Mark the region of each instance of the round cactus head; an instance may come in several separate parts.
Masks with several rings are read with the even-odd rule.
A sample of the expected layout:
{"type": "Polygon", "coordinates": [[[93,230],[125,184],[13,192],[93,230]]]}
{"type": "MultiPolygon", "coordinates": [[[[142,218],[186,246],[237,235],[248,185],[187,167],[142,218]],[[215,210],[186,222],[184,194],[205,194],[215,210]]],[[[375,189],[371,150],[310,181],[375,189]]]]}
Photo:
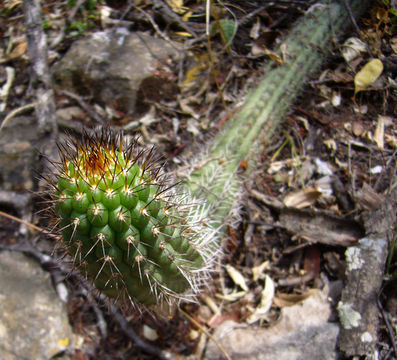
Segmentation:
{"type": "Polygon", "coordinates": [[[63,247],[73,260],[74,267],[87,277],[100,292],[115,300],[148,306],[161,304],[165,300],[170,302],[174,300],[191,299],[206,278],[207,270],[214,257],[208,234],[209,229],[204,225],[199,207],[186,203],[186,195],[180,194],[167,180],[153,155],[153,150],[141,150],[135,140],[127,144],[122,135],[105,128],[101,133],[92,135],[84,134],[81,140],[70,140],[59,146],[61,161],[56,164],[52,178],[49,182],[63,247]]]}

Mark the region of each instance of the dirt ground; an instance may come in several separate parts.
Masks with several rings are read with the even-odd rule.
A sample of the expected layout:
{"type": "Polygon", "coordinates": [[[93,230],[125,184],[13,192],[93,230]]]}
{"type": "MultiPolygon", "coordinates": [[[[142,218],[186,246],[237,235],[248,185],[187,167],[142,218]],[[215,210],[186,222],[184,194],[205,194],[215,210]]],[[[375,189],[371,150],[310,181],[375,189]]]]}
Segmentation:
{"type": "MultiPolygon", "coordinates": [[[[244,181],[245,192],[241,212],[242,218],[238,228],[227,228],[223,263],[232,264],[237,276],[223,268],[219,269],[208,289],[204,290],[198,304],[182,305],[182,311],[167,319],[159,319],[148,314],[131,314],[127,317],[137,334],[155,348],[165,349],[175,354],[187,356],[196,353],[203,328],[210,332],[227,320],[244,323],[260,305],[265,273],[277,285],[272,307],[260,321],[261,326],[268,327],[278,322],[281,308],[299,303],[317,289],[345,279],[345,250],[365,234],[362,213],[375,209],[396,183],[397,125],[396,121],[397,107],[396,77],[397,69],[397,12],[394,1],[374,1],[370,8],[343,39],[335,39],[334,52],[323,65],[321,73],[310,81],[259,158],[253,176],[244,181]],[[374,58],[381,59],[384,68],[377,77],[364,77],[365,89],[361,89],[356,75],[374,58]],[[309,217],[324,216],[316,230],[303,236],[298,228],[309,217]],[[283,204],[294,208],[286,224],[274,204],[283,204]],[[322,232],[332,226],[330,218],[343,221],[342,230],[332,232],[333,238],[322,232]],[[150,327],[156,334],[156,340],[150,342],[144,332],[150,327]],[[246,291],[237,283],[240,276],[245,280],[246,291]]],[[[170,86],[161,76],[142,85],[135,115],[131,117],[116,109],[105,121],[113,127],[123,127],[145,115],[150,108],[163,121],[137,127],[132,131],[147,144],[155,144],[172,168],[178,166],[179,157],[190,158],[192,150],[191,143],[202,144],[221,128],[237,102],[242,89],[250,88],[261,73],[263,62],[279,62],[280,58],[272,49],[280,43],[294,24],[314,2],[310,1],[233,1],[229,4],[214,3],[211,11],[213,27],[210,52],[206,35],[205,1],[173,1],[173,8],[168,1],[53,1],[46,1],[43,10],[43,25],[50,42],[50,65],[62,57],[76,40],[93,32],[114,26],[123,20],[131,31],[148,31],[157,36],[165,36],[186,46],[188,61],[172,70],[178,86],[170,86]],[[182,108],[176,96],[181,94],[188,106],[182,108]],[[230,29],[236,21],[239,25],[234,34],[230,29]],[[199,121],[188,120],[198,114],[199,121]]],[[[66,280],[71,293],[68,309],[73,330],[84,338],[84,346],[70,354],[72,359],[155,359],[157,355],[150,355],[135,346],[117,318],[104,303],[82,297],[76,279],[72,276],[66,280]],[[98,312],[107,324],[107,338],[103,337],[98,320],[98,312]]],[[[2,117],[29,102],[29,68],[22,2],[17,0],[7,0],[0,5],[0,82],[6,82],[5,66],[13,67],[16,73],[2,117]]],[[[392,254],[397,239],[394,233],[379,295],[380,321],[378,350],[380,359],[396,359],[397,295],[397,253],[392,254]]],[[[55,93],[57,109],[86,105],[95,113],[95,98],[79,99],[55,93]]],[[[7,245],[6,239],[13,233],[17,223],[0,217],[0,243],[7,245]]],[[[84,118],[74,117],[71,122],[89,127],[97,126],[96,119],[85,112],[84,118]]],[[[340,291],[333,300],[334,314],[340,291]]],[[[61,131],[69,130],[62,124],[61,131]]]]}

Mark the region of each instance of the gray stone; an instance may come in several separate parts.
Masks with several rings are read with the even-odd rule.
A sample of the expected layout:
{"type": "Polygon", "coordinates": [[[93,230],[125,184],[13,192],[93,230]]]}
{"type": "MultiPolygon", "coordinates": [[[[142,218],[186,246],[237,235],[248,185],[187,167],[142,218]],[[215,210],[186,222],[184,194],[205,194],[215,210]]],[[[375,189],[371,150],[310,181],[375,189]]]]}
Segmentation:
{"type": "Polygon", "coordinates": [[[342,292],[341,299],[337,307],[339,318],[342,325],[338,342],[339,349],[348,357],[364,355],[368,358],[376,358],[379,341],[381,315],[379,310],[378,299],[384,279],[385,266],[387,259],[390,239],[396,224],[397,196],[397,188],[392,186],[390,191],[375,211],[368,211],[363,214],[364,224],[366,231],[366,236],[362,238],[353,246],[348,248],[345,253],[346,259],[345,287],[342,292]]]}
{"type": "MultiPolygon", "coordinates": [[[[11,190],[18,191],[33,190],[33,181],[32,170],[38,163],[39,154],[44,141],[38,133],[38,127],[34,117],[20,116],[9,120],[0,133],[0,187],[4,190],[11,190]]],[[[41,169],[36,168],[37,172],[41,169]]]]}
{"type": "Polygon", "coordinates": [[[179,53],[170,43],[142,32],[130,33],[123,27],[115,30],[94,33],[86,38],[76,41],[62,59],[54,66],[53,73],[55,84],[58,89],[65,89],[84,96],[91,96],[100,103],[130,114],[134,111],[137,97],[137,93],[143,80],[154,76],[155,71],[168,66],[179,57],[179,53]]]}
{"type": "MultiPolygon", "coordinates": [[[[269,328],[239,324],[232,321],[225,321],[215,330],[214,337],[225,349],[232,359],[257,360],[313,360],[322,359],[326,360],[337,359],[335,350],[339,327],[335,324],[327,322],[331,312],[330,306],[324,293],[319,292],[305,300],[301,304],[282,308],[280,321],[275,325],[269,328]]],[[[225,358],[214,342],[210,341],[207,349],[206,358],[210,360],[219,360],[225,358]]]]}
{"type": "Polygon", "coordinates": [[[47,360],[65,349],[71,343],[73,334],[68,319],[64,304],[60,300],[53,288],[49,274],[43,270],[37,262],[18,252],[2,251],[0,255],[0,360],[19,360],[24,359],[47,360]]]}

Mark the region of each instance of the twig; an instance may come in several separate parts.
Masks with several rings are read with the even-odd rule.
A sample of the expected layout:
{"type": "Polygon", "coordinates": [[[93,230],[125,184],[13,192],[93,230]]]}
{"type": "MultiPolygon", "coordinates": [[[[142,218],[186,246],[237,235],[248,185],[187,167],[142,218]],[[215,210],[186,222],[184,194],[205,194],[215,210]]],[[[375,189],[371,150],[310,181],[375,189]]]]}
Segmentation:
{"type": "Polygon", "coordinates": [[[143,341],[135,332],[126,319],[119,311],[117,307],[114,304],[110,303],[110,311],[113,316],[120,326],[123,331],[134,343],[134,345],[152,355],[155,355],[158,359],[165,360],[170,360],[174,358],[170,353],[163,350],[143,341]]]}
{"type": "Polygon", "coordinates": [[[379,299],[379,297],[378,295],[377,302],[378,308],[380,309],[381,313],[386,325],[388,332],[393,348],[395,354],[397,357],[397,350],[396,335],[392,327],[388,318],[388,314],[385,312],[383,307],[379,299]]]}
{"type": "Polygon", "coordinates": [[[104,124],[104,120],[91,108],[91,106],[86,103],[80,96],[74,93],[67,90],[60,90],[61,94],[65,95],[73,99],[78,102],[78,103],[84,110],[88,112],[91,117],[97,122],[100,124],[104,124]]]}
{"type": "Polygon", "coordinates": [[[134,5],[133,8],[134,8],[142,13],[146,17],[153,27],[156,32],[157,33],[158,33],[160,37],[167,41],[175,50],[180,51],[181,51],[181,48],[176,46],[168,36],[163,32],[160,29],[154,20],[151,15],[141,8],[134,5]]]}
{"type": "Polygon", "coordinates": [[[195,31],[194,31],[180,19],[180,17],[171,10],[167,4],[160,0],[153,0],[154,8],[159,8],[163,11],[160,13],[167,21],[171,22],[175,22],[183,29],[191,34],[195,37],[197,37],[197,35],[195,31]]]}
{"type": "Polygon", "coordinates": [[[202,325],[180,308],[178,308],[179,312],[185,316],[188,320],[213,341],[215,344],[224,355],[227,360],[232,360],[230,356],[228,354],[225,349],[208,331],[208,330],[201,326],[202,325]]]}
{"type": "Polygon", "coordinates": [[[295,286],[302,285],[310,281],[314,278],[314,273],[312,272],[305,274],[302,276],[296,276],[279,280],[278,283],[279,286],[295,286]]]}
{"type": "Polygon", "coordinates": [[[107,338],[108,334],[107,325],[104,315],[93,293],[90,288],[85,287],[83,282],[80,287],[80,291],[81,295],[85,297],[88,301],[92,309],[96,316],[97,320],[97,325],[103,339],[107,338]]]}
{"type": "Polygon", "coordinates": [[[38,130],[41,135],[49,133],[55,138],[57,133],[57,128],[55,112],[56,108],[51,78],[51,74],[48,65],[48,53],[46,37],[42,25],[41,7],[39,0],[24,0],[24,9],[26,30],[28,46],[28,52],[31,64],[32,75],[31,78],[31,87],[36,91],[37,104],[35,108],[38,125],[38,130]]]}
{"type": "Polygon", "coordinates": [[[248,23],[256,16],[264,10],[271,6],[273,4],[266,4],[266,5],[258,7],[258,8],[239,19],[239,25],[242,26],[247,24],[248,23]]]}
{"type": "MultiPolygon", "coordinates": [[[[351,21],[356,32],[356,33],[360,40],[364,40],[362,38],[360,29],[356,21],[355,17],[349,4],[347,0],[343,0],[343,2],[346,8],[349,15],[351,21]]],[[[367,50],[371,57],[375,57],[374,56],[369,46],[367,44],[367,50]]],[[[364,43],[366,43],[365,41],[364,43]]]]}
{"type": "Polygon", "coordinates": [[[31,110],[35,108],[35,106],[39,103],[35,102],[34,103],[28,104],[21,107],[15,109],[10,112],[4,119],[0,126],[0,132],[2,129],[7,123],[10,119],[28,110],[31,110]]]}
{"type": "Polygon", "coordinates": [[[7,102],[10,90],[14,81],[15,77],[15,69],[7,66],[5,69],[6,70],[7,78],[6,82],[0,90],[0,99],[4,101],[3,102],[0,106],[0,112],[2,112],[6,109],[7,105],[7,102]]]}
{"type": "Polygon", "coordinates": [[[10,219],[20,223],[32,229],[40,232],[44,234],[53,238],[58,239],[58,236],[33,224],[29,222],[12,215],[2,211],[0,211],[0,216],[2,216],[10,219]]]}
{"type": "Polygon", "coordinates": [[[55,47],[64,39],[66,32],[66,30],[69,25],[73,20],[77,13],[77,12],[86,0],[78,0],[72,9],[67,19],[65,24],[60,31],[60,34],[54,39],[52,41],[50,45],[50,49],[55,47]]]}
{"type": "Polygon", "coordinates": [[[225,101],[223,90],[219,83],[217,76],[215,65],[210,36],[209,25],[210,0],[207,0],[206,15],[206,32],[207,44],[208,54],[211,66],[211,72],[220,96],[223,107],[226,112],[229,113],[229,111],[225,101]]]}
{"type": "Polygon", "coordinates": [[[285,206],[282,201],[274,197],[266,195],[254,189],[253,189],[251,190],[250,191],[250,196],[251,196],[255,199],[259,200],[267,206],[269,206],[277,210],[282,210],[285,206]]]}

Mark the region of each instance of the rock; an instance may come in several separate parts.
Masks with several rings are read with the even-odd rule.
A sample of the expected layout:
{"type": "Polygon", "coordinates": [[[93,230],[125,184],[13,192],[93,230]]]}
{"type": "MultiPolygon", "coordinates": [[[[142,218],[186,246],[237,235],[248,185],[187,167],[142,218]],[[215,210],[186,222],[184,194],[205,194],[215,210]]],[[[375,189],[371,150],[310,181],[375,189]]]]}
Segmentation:
{"type": "Polygon", "coordinates": [[[65,121],[70,121],[75,118],[80,119],[84,119],[85,115],[86,116],[84,111],[79,107],[75,106],[65,107],[67,108],[58,109],[56,112],[56,117],[65,121]]]}
{"type": "MultiPolygon", "coordinates": [[[[0,186],[3,190],[26,191],[24,190],[33,191],[33,181],[32,170],[38,163],[40,148],[45,141],[38,135],[38,127],[34,117],[21,116],[15,117],[9,120],[0,133],[0,186]]],[[[40,168],[35,168],[36,172],[40,172],[40,168]]]]}
{"type": "Polygon", "coordinates": [[[155,73],[164,73],[166,67],[179,58],[179,52],[166,41],[141,32],[131,33],[122,27],[111,31],[97,32],[86,38],[76,41],[62,59],[53,68],[53,78],[58,89],[65,89],[84,96],[91,96],[100,104],[109,106],[114,109],[130,114],[134,112],[137,99],[137,95],[142,83],[151,84],[148,91],[156,96],[162,86],[175,82],[163,78],[155,73]]]}
{"type": "MultiPolygon", "coordinates": [[[[281,319],[277,324],[269,328],[256,327],[239,324],[233,321],[225,321],[214,331],[214,337],[226,350],[232,359],[259,360],[312,360],[323,359],[327,360],[336,359],[335,347],[339,329],[337,325],[328,322],[331,311],[326,294],[320,292],[306,299],[300,304],[289,307],[284,307],[281,311],[281,319]]],[[[208,345],[206,356],[208,360],[219,360],[225,358],[214,342],[210,341],[208,345]]]]}
{"type": "MultiPolygon", "coordinates": [[[[346,259],[345,287],[342,292],[341,299],[337,307],[339,318],[342,325],[338,342],[339,349],[348,357],[364,355],[368,358],[376,358],[380,339],[380,322],[381,316],[378,301],[384,279],[385,266],[389,249],[389,241],[397,220],[397,188],[391,186],[389,191],[384,197],[375,210],[363,212],[363,217],[366,236],[361,238],[354,246],[348,248],[345,253],[346,259]]],[[[376,200],[372,204],[376,206],[376,200]]]]}
{"type": "Polygon", "coordinates": [[[42,269],[38,263],[22,254],[17,252],[4,251],[0,253],[0,359],[7,360],[27,359],[46,360],[63,351],[70,345],[73,336],[64,304],[59,299],[51,283],[50,275],[42,269]]]}

